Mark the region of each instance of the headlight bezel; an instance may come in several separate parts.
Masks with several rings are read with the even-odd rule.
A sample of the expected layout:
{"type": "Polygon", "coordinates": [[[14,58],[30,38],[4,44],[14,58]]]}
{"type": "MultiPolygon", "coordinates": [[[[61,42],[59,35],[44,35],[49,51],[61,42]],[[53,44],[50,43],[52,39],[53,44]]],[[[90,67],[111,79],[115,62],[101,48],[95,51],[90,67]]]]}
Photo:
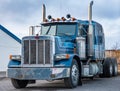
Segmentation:
{"type": "Polygon", "coordinates": [[[55,56],[55,60],[58,61],[64,59],[69,59],[70,57],[70,55],[68,54],[56,54],[55,56]]]}
{"type": "Polygon", "coordinates": [[[9,58],[10,60],[14,60],[21,61],[21,55],[10,55],[9,58]]]}

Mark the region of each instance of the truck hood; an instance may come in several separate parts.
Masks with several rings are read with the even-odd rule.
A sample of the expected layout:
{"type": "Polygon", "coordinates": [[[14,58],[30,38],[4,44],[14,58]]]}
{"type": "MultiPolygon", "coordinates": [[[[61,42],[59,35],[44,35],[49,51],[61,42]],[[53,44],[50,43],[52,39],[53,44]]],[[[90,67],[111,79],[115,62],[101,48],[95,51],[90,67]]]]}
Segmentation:
{"type": "Polygon", "coordinates": [[[55,53],[57,54],[62,53],[73,53],[74,47],[74,45],[73,38],[67,37],[63,37],[55,36],[55,51],[56,49],[55,53]]]}
{"type": "MultiPolygon", "coordinates": [[[[55,54],[67,53],[70,54],[68,53],[73,53],[74,47],[74,43],[73,39],[74,41],[73,37],[60,36],[56,36],[44,35],[40,35],[42,36],[38,36],[37,35],[37,39],[44,39],[42,40],[47,39],[49,40],[50,38],[50,40],[54,38],[55,46],[55,54]]],[[[22,39],[23,40],[27,40],[25,39],[29,40],[34,39],[36,38],[36,36],[27,36],[22,39]]]]}

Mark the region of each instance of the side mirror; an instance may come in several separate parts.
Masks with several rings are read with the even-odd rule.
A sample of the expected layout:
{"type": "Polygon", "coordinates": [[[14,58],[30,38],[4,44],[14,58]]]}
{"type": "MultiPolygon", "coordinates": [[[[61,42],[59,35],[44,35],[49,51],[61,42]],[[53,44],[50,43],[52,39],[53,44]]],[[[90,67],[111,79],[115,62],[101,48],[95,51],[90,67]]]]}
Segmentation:
{"type": "Polygon", "coordinates": [[[39,30],[37,29],[42,27],[40,26],[36,25],[38,26],[30,26],[29,29],[29,36],[31,36],[35,35],[39,33],[41,33],[40,29],[38,33],[36,30],[39,30]]]}

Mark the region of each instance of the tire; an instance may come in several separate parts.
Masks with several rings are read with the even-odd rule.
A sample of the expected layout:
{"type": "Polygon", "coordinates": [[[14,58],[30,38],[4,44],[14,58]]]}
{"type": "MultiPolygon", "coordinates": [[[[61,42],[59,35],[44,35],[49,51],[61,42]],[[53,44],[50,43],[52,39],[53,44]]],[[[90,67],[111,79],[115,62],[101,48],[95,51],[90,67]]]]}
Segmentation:
{"type": "Polygon", "coordinates": [[[28,80],[23,80],[11,79],[12,84],[15,88],[20,89],[21,88],[25,88],[27,85],[28,84],[28,80]]]}
{"type": "Polygon", "coordinates": [[[112,63],[111,58],[106,58],[103,65],[103,73],[104,77],[112,77],[113,71],[113,67],[112,63]]]}
{"type": "Polygon", "coordinates": [[[94,76],[88,78],[91,80],[95,79],[94,78],[94,76]]]}
{"type": "Polygon", "coordinates": [[[101,78],[104,78],[104,74],[99,74],[100,79],[101,78]]]}
{"type": "Polygon", "coordinates": [[[118,69],[117,62],[116,58],[112,58],[111,61],[112,61],[113,69],[113,74],[111,75],[116,76],[117,76],[118,72],[118,69]]]}
{"type": "Polygon", "coordinates": [[[70,77],[64,79],[65,86],[69,88],[73,88],[77,87],[80,82],[79,79],[80,79],[79,74],[79,67],[77,62],[74,58],[70,69],[70,77]]]}

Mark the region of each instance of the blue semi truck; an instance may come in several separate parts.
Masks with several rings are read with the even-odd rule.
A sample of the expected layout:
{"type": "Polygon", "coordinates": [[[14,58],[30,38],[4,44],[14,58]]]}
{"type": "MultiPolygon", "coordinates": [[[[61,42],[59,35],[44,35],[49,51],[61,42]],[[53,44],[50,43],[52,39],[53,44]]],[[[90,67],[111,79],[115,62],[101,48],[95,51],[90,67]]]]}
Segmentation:
{"type": "Polygon", "coordinates": [[[52,81],[55,80],[64,79],[65,86],[71,88],[77,87],[78,85],[82,85],[82,79],[87,77],[88,78],[92,78],[98,75],[100,77],[109,77],[116,76],[117,74],[117,62],[115,58],[106,58],[105,55],[105,43],[104,32],[102,26],[98,23],[92,20],[92,9],[93,1],[91,1],[89,7],[89,20],[85,21],[73,18],[69,13],[67,16],[67,18],[63,18],[65,17],[55,19],[51,16],[49,15],[47,20],[46,17],[46,12],[45,5],[43,5],[43,21],[40,26],[41,27],[40,32],[36,34],[34,32],[34,28],[37,26],[31,26],[30,29],[30,36],[23,37],[22,40],[22,54],[20,55],[11,55],[9,65],[8,63],[7,76],[12,79],[11,80],[12,83],[15,88],[25,88],[30,82],[34,82],[37,80],[48,80],[52,81]]]}

